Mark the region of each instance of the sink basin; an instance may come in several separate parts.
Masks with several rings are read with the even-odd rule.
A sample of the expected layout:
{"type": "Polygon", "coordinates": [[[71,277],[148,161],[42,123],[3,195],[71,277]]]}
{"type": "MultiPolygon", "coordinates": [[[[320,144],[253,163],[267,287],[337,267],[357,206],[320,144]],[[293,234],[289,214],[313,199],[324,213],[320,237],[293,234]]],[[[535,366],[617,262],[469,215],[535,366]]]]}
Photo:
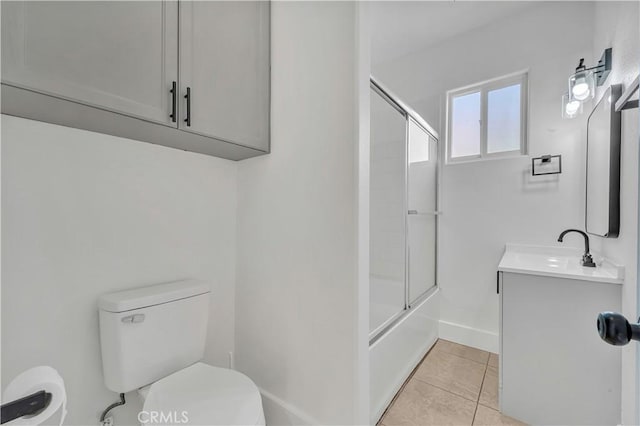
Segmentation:
{"type": "Polygon", "coordinates": [[[575,248],[534,246],[511,244],[507,244],[502,258],[498,268],[499,271],[535,275],[550,276],[588,281],[607,282],[617,284],[622,284],[624,277],[624,268],[602,257],[592,253],[597,267],[585,267],[580,264],[583,251],[575,248]]]}

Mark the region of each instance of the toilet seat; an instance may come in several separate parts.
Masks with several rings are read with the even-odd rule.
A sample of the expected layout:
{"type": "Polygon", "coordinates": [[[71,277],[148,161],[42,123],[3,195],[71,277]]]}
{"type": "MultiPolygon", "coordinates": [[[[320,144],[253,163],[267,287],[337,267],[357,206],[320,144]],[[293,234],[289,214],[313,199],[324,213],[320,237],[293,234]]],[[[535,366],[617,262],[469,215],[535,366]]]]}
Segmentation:
{"type": "Polygon", "coordinates": [[[261,397],[257,386],[245,375],[233,370],[215,367],[199,362],[172,374],[138,391],[144,400],[143,410],[144,414],[140,420],[148,424],[223,425],[265,425],[261,397]],[[152,422],[149,417],[153,412],[165,414],[164,421],[152,422]],[[166,417],[173,416],[171,420],[166,417]]]}

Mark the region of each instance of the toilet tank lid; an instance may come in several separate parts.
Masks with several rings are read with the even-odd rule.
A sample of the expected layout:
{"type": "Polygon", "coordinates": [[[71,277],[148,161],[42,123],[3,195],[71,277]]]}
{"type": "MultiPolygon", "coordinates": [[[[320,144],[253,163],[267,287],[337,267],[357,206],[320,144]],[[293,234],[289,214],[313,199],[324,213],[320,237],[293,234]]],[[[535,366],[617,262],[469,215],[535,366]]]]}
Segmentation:
{"type": "Polygon", "coordinates": [[[207,282],[199,280],[182,280],[136,288],[128,290],[104,294],[99,299],[99,309],[104,311],[116,313],[128,311],[161,304],[200,295],[210,292],[210,287],[207,282]]]}

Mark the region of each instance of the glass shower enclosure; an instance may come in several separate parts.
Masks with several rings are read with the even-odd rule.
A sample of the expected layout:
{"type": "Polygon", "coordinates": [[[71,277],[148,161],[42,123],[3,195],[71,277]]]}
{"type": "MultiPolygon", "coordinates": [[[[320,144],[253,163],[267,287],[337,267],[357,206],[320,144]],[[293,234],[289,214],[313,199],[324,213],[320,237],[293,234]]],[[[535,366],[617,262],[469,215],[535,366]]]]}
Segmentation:
{"type": "Polygon", "coordinates": [[[438,146],[437,133],[419,116],[373,78],[371,78],[371,135],[370,158],[370,319],[369,336],[371,343],[382,337],[394,324],[406,315],[436,288],[437,224],[437,212],[438,146]]]}

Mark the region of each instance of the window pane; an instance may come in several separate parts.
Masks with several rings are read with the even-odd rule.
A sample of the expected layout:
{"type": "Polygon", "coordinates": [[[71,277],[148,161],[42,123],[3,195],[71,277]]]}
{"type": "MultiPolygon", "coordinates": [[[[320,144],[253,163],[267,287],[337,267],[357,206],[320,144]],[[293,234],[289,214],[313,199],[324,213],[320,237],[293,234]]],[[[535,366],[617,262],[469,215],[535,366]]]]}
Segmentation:
{"type": "Polygon", "coordinates": [[[462,157],[480,154],[480,91],[456,97],[453,98],[451,124],[451,157],[462,157]]]}
{"type": "Polygon", "coordinates": [[[488,92],[487,152],[492,153],[520,150],[521,134],[520,127],[521,109],[520,98],[521,88],[520,83],[488,92]]]}

